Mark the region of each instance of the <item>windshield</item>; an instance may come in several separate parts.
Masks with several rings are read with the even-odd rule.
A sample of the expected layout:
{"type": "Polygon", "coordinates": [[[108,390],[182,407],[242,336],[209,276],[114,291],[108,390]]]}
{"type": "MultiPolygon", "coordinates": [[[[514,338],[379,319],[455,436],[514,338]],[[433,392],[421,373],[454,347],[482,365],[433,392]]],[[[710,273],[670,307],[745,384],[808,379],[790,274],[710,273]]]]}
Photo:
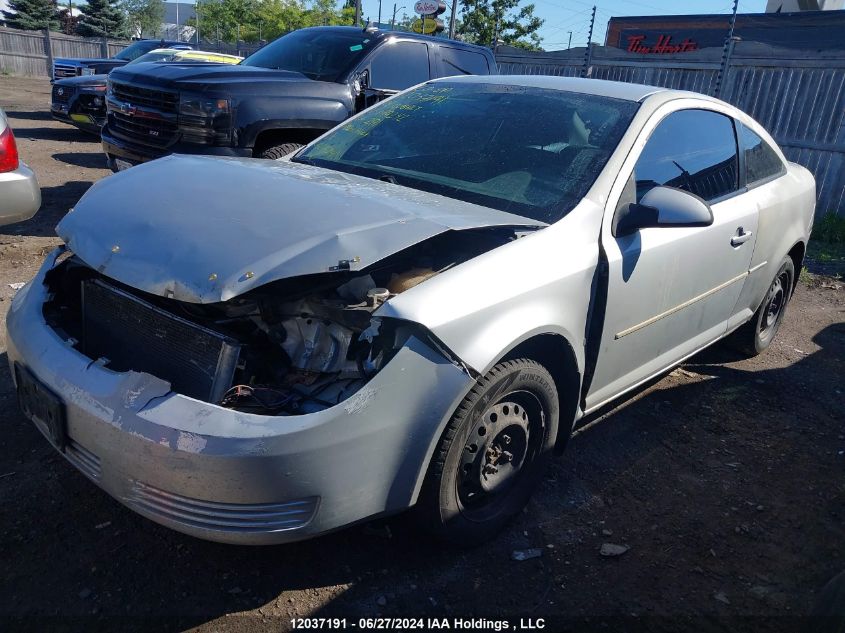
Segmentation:
{"type": "Polygon", "coordinates": [[[159,41],[146,40],[144,41],[139,41],[132,44],[115,55],[114,59],[126,60],[131,61],[152,50],[159,47],[159,41]]]}
{"type": "Polygon", "coordinates": [[[260,49],[243,61],[240,65],[292,71],[302,74],[311,79],[323,81],[337,81],[345,71],[360,60],[372,47],[375,43],[370,34],[354,28],[348,31],[328,30],[315,28],[298,30],[282,37],[260,49]]]}
{"type": "Polygon", "coordinates": [[[181,51],[173,49],[175,50],[159,51],[153,51],[140,56],[128,63],[127,65],[149,62],[155,62],[170,61],[181,51]]]}
{"type": "Polygon", "coordinates": [[[295,157],[294,161],[371,177],[551,223],[561,218],[581,200],[600,173],[638,108],[637,103],[609,98],[550,89],[492,84],[437,82],[424,85],[393,98],[330,132],[295,157]]]}

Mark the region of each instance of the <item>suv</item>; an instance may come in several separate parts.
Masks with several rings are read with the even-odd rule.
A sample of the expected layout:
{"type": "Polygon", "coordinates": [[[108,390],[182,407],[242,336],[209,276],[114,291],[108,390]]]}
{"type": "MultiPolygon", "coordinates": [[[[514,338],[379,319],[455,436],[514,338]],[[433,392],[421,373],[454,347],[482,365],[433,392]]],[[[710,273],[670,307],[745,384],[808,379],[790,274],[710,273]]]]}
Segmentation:
{"type": "Polygon", "coordinates": [[[113,69],[124,65],[142,55],[158,48],[169,48],[189,50],[193,49],[193,45],[182,42],[159,40],[141,40],[135,42],[124,49],[111,58],[55,58],[53,65],[53,81],[70,77],[90,75],[105,74],[113,69]]]}
{"type": "Polygon", "coordinates": [[[265,46],[236,66],[205,66],[174,64],[115,69],[109,76],[107,99],[108,116],[102,131],[103,148],[114,171],[173,153],[268,158],[279,158],[304,145],[362,109],[401,90],[436,77],[476,74],[484,75],[497,73],[496,61],[489,49],[456,41],[402,32],[353,27],[314,27],[295,31],[265,46]]]}

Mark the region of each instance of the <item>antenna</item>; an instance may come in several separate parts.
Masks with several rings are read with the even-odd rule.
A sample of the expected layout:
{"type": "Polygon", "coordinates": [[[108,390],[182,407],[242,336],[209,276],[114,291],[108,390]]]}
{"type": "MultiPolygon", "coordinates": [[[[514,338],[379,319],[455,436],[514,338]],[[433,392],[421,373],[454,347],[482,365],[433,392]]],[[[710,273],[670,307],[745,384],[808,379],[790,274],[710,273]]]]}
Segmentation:
{"type": "Polygon", "coordinates": [[[592,8],[592,12],[589,27],[587,43],[587,47],[585,52],[584,63],[581,74],[581,78],[586,78],[589,74],[589,69],[591,60],[592,46],[592,38],[596,12],[596,8],[595,4],[592,8]]]}
{"type": "Polygon", "coordinates": [[[723,82],[726,76],[731,54],[735,45],[734,32],[739,0],[733,0],[733,10],[730,22],[729,31],[724,43],[720,68],[717,77],[713,96],[720,97],[723,82]]]}

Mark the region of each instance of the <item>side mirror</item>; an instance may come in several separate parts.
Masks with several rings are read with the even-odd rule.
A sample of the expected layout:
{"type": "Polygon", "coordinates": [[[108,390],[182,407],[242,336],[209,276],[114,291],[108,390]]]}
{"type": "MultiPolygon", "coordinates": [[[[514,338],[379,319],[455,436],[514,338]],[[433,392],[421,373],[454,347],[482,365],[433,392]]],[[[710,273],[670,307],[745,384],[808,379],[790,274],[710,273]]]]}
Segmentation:
{"type": "Polygon", "coordinates": [[[617,211],[612,228],[613,236],[620,237],[629,235],[645,228],[662,227],[693,227],[708,226],[713,223],[712,209],[704,200],[692,193],[672,187],[659,186],[651,189],[643,196],[639,203],[634,203],[623,206],[617,211]]]}
{"type": "Polygon", "coordinates": [[[366,69],[358,73],[356,73],[352,81],[352,89],[356,96],[360,94],[369,87],[369,71],[366,69]]]}

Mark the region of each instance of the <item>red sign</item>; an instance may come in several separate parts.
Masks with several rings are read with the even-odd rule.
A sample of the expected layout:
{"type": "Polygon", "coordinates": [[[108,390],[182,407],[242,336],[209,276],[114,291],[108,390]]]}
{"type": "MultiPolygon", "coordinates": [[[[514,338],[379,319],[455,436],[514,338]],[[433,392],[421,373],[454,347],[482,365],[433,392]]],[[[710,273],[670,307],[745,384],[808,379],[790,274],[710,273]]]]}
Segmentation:
{"type": "Polygon", "coordinates": [[[627,37],[628,41],[628,46],[627,51],[636,53],[647,54],[672,54],[692,51],[698,49],[697,43],[689,38],[684,39],[680,44],[672,44],[672,35],[662,35],[658,36],[657,43],[653,45],[648,45],[645,43],[646,35],[632,35],[627,37]]]}

